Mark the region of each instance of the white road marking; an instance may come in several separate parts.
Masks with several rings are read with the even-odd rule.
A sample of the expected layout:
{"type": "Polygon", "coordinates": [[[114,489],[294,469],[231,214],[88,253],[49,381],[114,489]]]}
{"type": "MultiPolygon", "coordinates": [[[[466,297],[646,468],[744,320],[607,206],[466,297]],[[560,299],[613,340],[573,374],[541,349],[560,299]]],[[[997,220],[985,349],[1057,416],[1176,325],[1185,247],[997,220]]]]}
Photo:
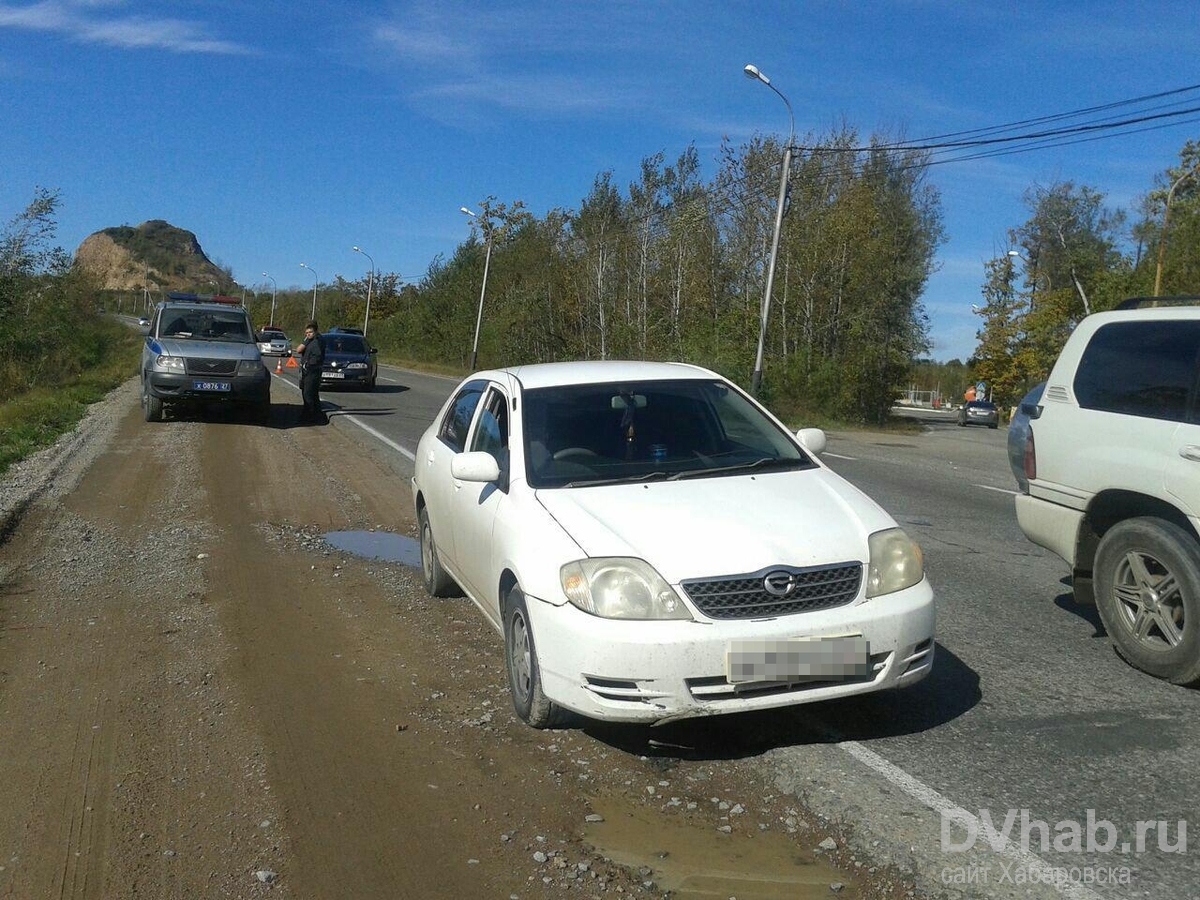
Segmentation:
{"type": "MultiPolygon", "coordinates": [[[[416,454],[384,435],[352,414],[344,414],[334,411],[334,417],[346,420],[356,425],[383,443],[396,451],[414,463],[416,454]]],[[[279,380],[298,392],[300,391],[299,387],[283,376],[272,373],[279,380]]]]}
{"type": "MultiPolygon", "coordinates": [[[[837,746],[881,775],[884,779],[927,807],[943,816],[963,825],[978,835],[987,834],[978,817],[955,804],[935,790],[856,741],[842,741],[837,746]]],[[[1026,850],[999,834],[990,838],[1003,840],[1003,846],[998,853],[1021,866],[1042,883],[1053,885],[1063,896],[1076,900],[1100,900],[1099,895],[1080,884],[1057,878],[1056,873],[1061,867],[1053,866],[1031,851],[1026,850]]]]}
{"type": "Polygon", "coordinates": [[[973,486],[983,489],[1011,495],[1015,495],[1019,493],[1018,491],[979,484],[974,484],[973,486]]]}
{"type": "Polygon", "coordinates": [[[855,461],[859,459],[856,457],[848,456],[830,452],[826,451],[821,454],[823,456],[827,456],[839,459],[846,460],[855,461]]]}
{"type": "Polygon", "coordinates": [[[367,432],[411,461],[415,463],[415,454],[396,442],[387,437],[355,416],[346,414],[335,416],[338,418],[347,420],[355,424],[367,432]]]}

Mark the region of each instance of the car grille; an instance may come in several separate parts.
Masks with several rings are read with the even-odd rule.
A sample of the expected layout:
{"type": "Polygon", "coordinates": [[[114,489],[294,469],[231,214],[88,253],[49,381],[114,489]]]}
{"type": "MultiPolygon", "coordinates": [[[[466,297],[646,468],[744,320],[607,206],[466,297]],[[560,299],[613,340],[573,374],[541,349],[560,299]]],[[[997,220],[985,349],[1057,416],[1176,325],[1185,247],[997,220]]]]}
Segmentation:
{"type": "Polygon", "coordinates": [[[191,375],[211,375],[232,376],[236,371],[238,361],[234,359],[196,359],[188,358],[186,361],[187,373],[191,375]]]}
{"type": "Polygon", "coordinates": [[[783,566],[774,567],[755,573],[712,579],[682,581],[681,586],[703,614],[715,619],[741,619],[771,617],[823,610],[848,604],[857,597],[862,577],[862,565],[855,561],[828,566],[801,569],[783,566]],[[781,595],[770,593],[766,587],[767,576],[790,576],[790,588],[781,595]]]}

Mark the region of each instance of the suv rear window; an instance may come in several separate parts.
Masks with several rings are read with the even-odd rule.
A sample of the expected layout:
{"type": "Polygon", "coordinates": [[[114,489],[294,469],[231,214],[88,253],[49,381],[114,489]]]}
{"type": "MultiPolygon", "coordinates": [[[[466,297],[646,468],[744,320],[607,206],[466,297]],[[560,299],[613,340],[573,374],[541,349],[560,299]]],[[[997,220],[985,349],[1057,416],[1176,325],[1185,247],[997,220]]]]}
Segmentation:
{"type": "Polygon", "coordinates": [[[1173,421],[1188,421],[1194,418],[1194,395],[1200,358],[1200,321],[1119,322],[1106,325],[1096,331],[1083,354],[1074,381],[1074,390],[1079,403],[1084,408],[1173,421]]]}

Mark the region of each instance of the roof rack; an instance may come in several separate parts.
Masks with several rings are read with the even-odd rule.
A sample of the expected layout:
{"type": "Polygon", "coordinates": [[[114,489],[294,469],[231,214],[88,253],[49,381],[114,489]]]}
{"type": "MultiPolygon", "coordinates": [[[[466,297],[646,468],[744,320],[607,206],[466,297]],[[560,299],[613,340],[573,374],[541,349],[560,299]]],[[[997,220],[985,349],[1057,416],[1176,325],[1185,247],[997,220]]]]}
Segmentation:
{"type": "Polygon", "coordinates": [[[1146,297],[1135,297],[1124,300],[1115,307],[1116,310],[1126,310],[1148,308],[1190,306],[1200,306],[1200,295],[1174,295],[1172,296],[1146,297]]]}

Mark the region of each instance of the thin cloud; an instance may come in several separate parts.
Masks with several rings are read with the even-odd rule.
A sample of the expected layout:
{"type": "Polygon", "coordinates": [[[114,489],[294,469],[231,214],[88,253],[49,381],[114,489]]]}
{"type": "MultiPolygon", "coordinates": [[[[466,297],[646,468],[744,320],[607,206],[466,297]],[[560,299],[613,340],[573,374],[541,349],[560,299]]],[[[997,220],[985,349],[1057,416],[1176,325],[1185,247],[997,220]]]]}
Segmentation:
{"type": "MultiPolygon", "coordinates": [[[[566,74],[569,62],[594,54],[596,28],[587,11],[547,4],[535,10],[486,12],[470,7],[419,2],[368,30],[381,52],[380,58],[412,72],[409,90],[414,101],[434,104],[442,114],[447,103],[458,106],[457,116],[497,108],[553,117],[631,109],[645,110],[653,101],[654,93],[640,84],[635,75],[597,65],[589,68],[587,75],[566,74]]],[[[620,32],[610,21],[608,30],[620,32]]]]}
{"type": "Polygon", "coordinates": [[[47,1],[21,7],[0,4],[0,27],[55,34],[78,43],[103,45],[125,49],[156,49],[177,53],[221,55],[248,55],[254,52],[243,45],[213,37],[202,24],[176,19],[113,14],[115,4],[96,0],[77,0],[73,2],[47,1]]]}

